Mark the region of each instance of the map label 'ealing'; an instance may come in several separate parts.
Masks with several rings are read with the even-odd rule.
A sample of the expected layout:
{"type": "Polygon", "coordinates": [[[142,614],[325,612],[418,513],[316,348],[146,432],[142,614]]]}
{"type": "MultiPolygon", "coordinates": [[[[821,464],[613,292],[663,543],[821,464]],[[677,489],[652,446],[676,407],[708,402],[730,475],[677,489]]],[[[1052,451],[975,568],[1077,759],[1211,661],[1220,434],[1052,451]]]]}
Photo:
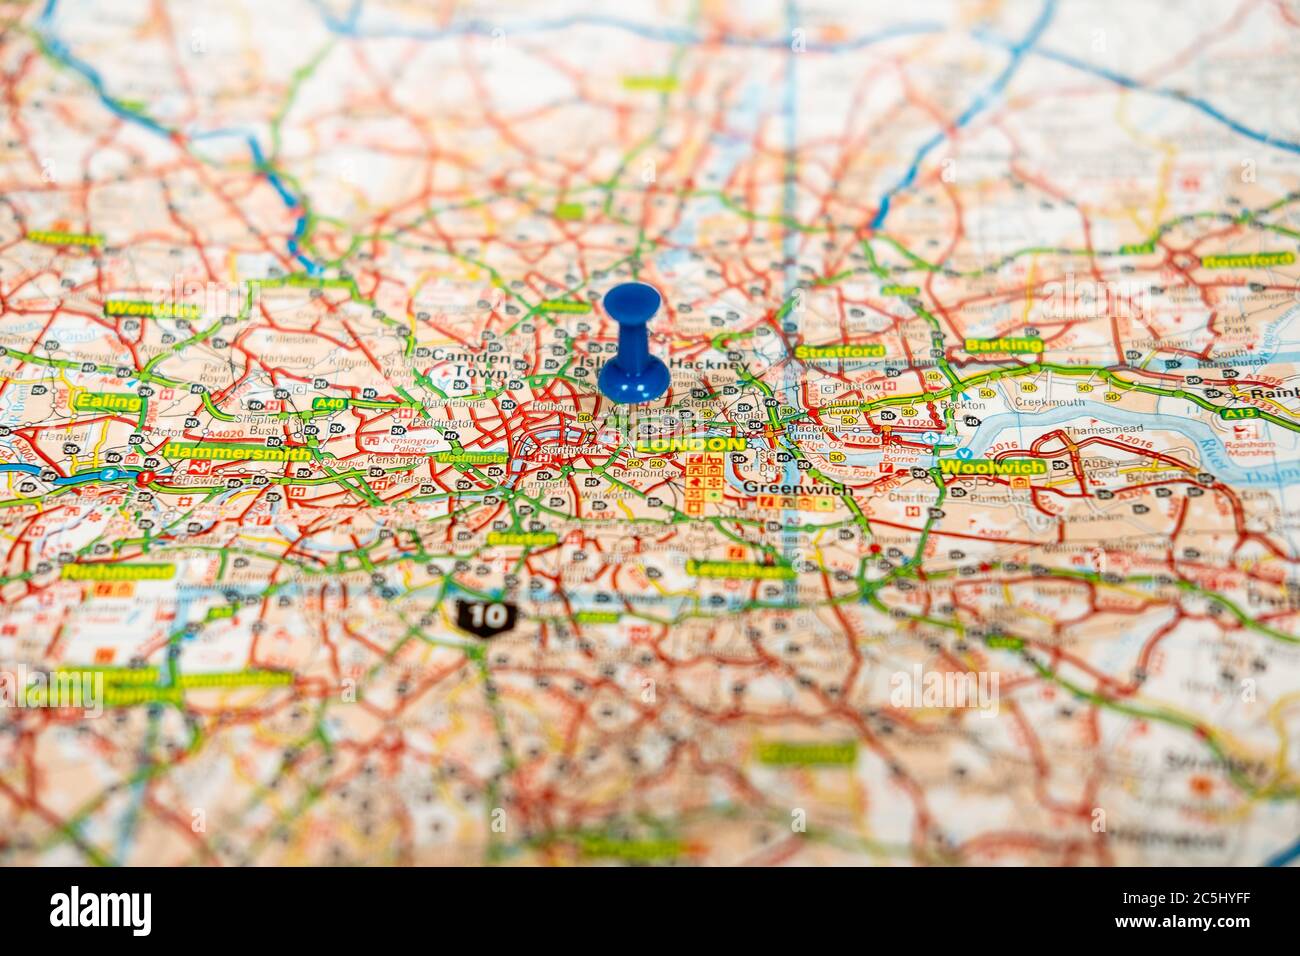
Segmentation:
{"type": "Polygon", "coordinates": [[[91,392],[82,390],[74,394],[73,401],[73,409],[79,411],[118,411],[139,412],[143,407],[144,399],[134,394],[124,393],[91,392]]]}

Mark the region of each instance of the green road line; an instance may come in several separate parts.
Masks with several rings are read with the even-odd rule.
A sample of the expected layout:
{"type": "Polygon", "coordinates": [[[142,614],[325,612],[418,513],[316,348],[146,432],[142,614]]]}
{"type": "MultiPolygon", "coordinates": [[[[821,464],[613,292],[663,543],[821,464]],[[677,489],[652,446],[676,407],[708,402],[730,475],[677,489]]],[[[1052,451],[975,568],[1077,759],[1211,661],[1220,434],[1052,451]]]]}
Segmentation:
{"type": "Polygon", "coordinates": [[[239,420],[238,416],[232,415],[221,411],[214,403],[209,393],[206,390],[201,393],[201,399],[204,406],[210,415],[219,420],[227,422],[233,422],[239,420]]]}

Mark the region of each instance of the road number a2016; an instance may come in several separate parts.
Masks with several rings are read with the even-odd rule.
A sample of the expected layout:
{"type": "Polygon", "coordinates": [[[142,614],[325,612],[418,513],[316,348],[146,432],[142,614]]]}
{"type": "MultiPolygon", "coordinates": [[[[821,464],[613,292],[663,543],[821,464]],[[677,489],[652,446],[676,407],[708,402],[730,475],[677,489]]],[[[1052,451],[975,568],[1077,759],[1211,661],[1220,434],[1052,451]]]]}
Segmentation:
{"type": "Polygon", "coordinates": [[[517,622],[518,610],[516,605],[505,602],[491,602],[458,600],[456,608],[456,623],[459,628],[479,637],[488,638],[513,628],[517,622]]]}

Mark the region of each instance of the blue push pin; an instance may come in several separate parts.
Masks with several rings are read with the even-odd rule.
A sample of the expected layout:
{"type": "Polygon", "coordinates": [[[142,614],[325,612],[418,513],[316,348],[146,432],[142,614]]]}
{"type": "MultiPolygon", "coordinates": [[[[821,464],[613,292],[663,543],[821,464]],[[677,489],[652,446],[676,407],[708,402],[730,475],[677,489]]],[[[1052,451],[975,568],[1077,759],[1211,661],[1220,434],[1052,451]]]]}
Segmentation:
{"type": "Polygon", "coordinates": [[[626,282],[615,287],[605,294],[603,302],[606,313],[620,325],[617,355],[602,367],[598,379],[599,388],[606,397],[617,403],[633,404],[653,401],[665,393],[670,383],[670,373],[664,362],[649,352],[647,322],[660,308],[662,297],[654,287],[640,282],[626,282]]]}

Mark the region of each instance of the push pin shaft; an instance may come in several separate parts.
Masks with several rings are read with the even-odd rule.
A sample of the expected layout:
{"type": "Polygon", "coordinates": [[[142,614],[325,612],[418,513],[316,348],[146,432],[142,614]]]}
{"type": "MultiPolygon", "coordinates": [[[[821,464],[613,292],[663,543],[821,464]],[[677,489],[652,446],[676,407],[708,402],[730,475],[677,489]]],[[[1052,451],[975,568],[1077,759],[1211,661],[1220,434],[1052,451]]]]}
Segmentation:
{"type": "Polygon", "coordinates": [[[670,383],[670,374],[664,362],[650,353],[647,323],[660,307],[663,298],[653,286],[639,282],[628,282],[617,286],[604,295],[603,304],[606,312],[620,327],[617,355],[602,367],[598,380],[599,389],[608,398],[618,403],[633,404],[653,401],[665,393],[670,383]]]}

